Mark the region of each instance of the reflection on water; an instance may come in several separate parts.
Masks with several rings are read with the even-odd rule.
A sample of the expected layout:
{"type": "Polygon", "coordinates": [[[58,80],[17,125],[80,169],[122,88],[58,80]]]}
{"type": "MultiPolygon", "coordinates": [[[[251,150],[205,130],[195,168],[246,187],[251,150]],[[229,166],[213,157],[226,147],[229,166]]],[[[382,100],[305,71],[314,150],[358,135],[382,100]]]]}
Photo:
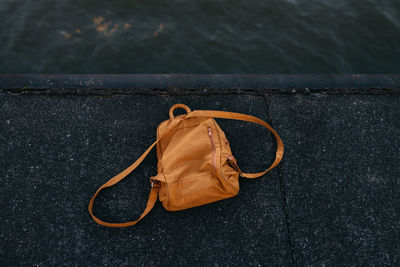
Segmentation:
{"type": "Polygon", "coordinates": [[[235,0],[153,1],[119,1],[66,0],[62,1],[38,0],[34,1],[6,0],[0,2],[0,16],[3,20],[0,26],[0,73],[400,73],[400,0],[369,0],[361,1],[339,0],[257,0],[239,1],[235,0]]]}

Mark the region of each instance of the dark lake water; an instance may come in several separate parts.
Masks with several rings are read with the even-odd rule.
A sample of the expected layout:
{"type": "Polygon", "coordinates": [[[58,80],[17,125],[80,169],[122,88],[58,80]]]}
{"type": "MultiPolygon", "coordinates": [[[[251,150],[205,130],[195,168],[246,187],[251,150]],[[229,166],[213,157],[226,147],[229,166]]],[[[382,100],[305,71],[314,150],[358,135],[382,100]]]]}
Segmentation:
{"type": "Polygon", "coordinates": [[[164,1],[148,0],[144,1],[130,0],[0,0],[0,73],[242,73],[272,74],[279,73],[295,74],[302,73],[400,73],[400,0],[228,0],[172,0],[164,1]]]}

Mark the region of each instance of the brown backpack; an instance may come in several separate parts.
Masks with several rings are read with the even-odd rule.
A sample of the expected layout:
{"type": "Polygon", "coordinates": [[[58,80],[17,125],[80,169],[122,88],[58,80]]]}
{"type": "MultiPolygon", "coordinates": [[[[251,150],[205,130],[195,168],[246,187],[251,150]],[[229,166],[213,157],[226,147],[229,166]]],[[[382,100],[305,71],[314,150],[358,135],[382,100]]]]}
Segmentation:
{"type": "Polygon", "coordinates": [[[269,124],[258,118],[244,114],[220,111],[202,110],[191,111],[186,105],[178,104],[172,106],[169,112],[170,119],[163,122],[157,128],[157,139],[142,155],[136,162],[101,186],[90,200],[88,209],[93,219],[100,225],[111,227],[126,227],[134,225],[144,217],[153,208],[158,196],[165,209],[171,211],[181,210],[203,205],[237,195],[239,191],[238,177],[256,178],[261,176],[279,164],[284,154],[283,144],[279,136],[269,124]],[[157,143],[158,175],[150,178],[151,189],[146,208],[138,220],[124,223],[111,223],[105,222],[96,217],[92,212],[94,200],[102,189],[115,185],[133,171],[144,159],[157,143]],[[265,171],[258,173],[243,173],[238,166],[235,157],[232,155],[228,140],[214,118],[232,119],[252,122],[264,126],[276,137],[277,145],[276,158],[272,165],[265,171]],[[177,108],[182,108],[186,110],[187,114],[174,117],[173,111],[177,108]]]}

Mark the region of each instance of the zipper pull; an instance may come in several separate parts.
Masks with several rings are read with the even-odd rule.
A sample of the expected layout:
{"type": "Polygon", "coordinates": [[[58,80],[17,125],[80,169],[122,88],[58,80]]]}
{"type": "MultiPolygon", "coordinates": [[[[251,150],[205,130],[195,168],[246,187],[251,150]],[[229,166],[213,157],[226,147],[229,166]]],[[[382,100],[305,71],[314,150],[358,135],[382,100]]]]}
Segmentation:
{"type": "Polygon", "coordinates": [[[208,127],[208,133],[211,138],[212,135],[212,131],[211,127],[208,127]]]}

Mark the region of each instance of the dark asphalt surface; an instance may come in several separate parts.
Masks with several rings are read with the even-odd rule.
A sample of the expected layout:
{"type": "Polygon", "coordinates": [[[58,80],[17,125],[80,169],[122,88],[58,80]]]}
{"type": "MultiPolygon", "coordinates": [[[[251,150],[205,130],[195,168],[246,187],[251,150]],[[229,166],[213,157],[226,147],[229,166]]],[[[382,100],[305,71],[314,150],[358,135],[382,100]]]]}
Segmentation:
{"type": "MultiPolygon", "coordinates": [[[[50,266],[55,265],[113,266],[130,265],[230,266],[234,265],[293,266],[382,265],[397,266],[400,261],[400,111],[400,95],[365,95],[351,96],[312,94],[275,95],[153,96],[123,95],[103,96],[30,95],[2,93],[0,97],[0,162],[1,194],[0,264],[5,266],[20,265],[50,266]],[[180,101],[194,109],[211,109],[232,111],[254,115],[271,122],[285,143],[285,156],[280,166],[261,178],[254,180],[241,180],[241,191],[237,197],[200,207],[178,212],[168,212],[158,203],[148,216],[134,227],[125,229],[111,229],[102,227],[93,222],[87,211],[87,205],[92,195],[100,185],[132,163],[155,139],[157,125],[168,117],[169,107],[180,101]]],[[[156,174],[156,155],[154,150],[138,169],[124,181],[103,193],[95,205],[95,212],[105,219],[114,221],[135,219],[144,208],[149,191],[149,177],[156,174]]],[[[274,153],[272,137],[261,127],[237,121],[217,120],[229,139],[233,153],[244,171],[261,171],[266,162],[272,163],[274,153]]]]}

